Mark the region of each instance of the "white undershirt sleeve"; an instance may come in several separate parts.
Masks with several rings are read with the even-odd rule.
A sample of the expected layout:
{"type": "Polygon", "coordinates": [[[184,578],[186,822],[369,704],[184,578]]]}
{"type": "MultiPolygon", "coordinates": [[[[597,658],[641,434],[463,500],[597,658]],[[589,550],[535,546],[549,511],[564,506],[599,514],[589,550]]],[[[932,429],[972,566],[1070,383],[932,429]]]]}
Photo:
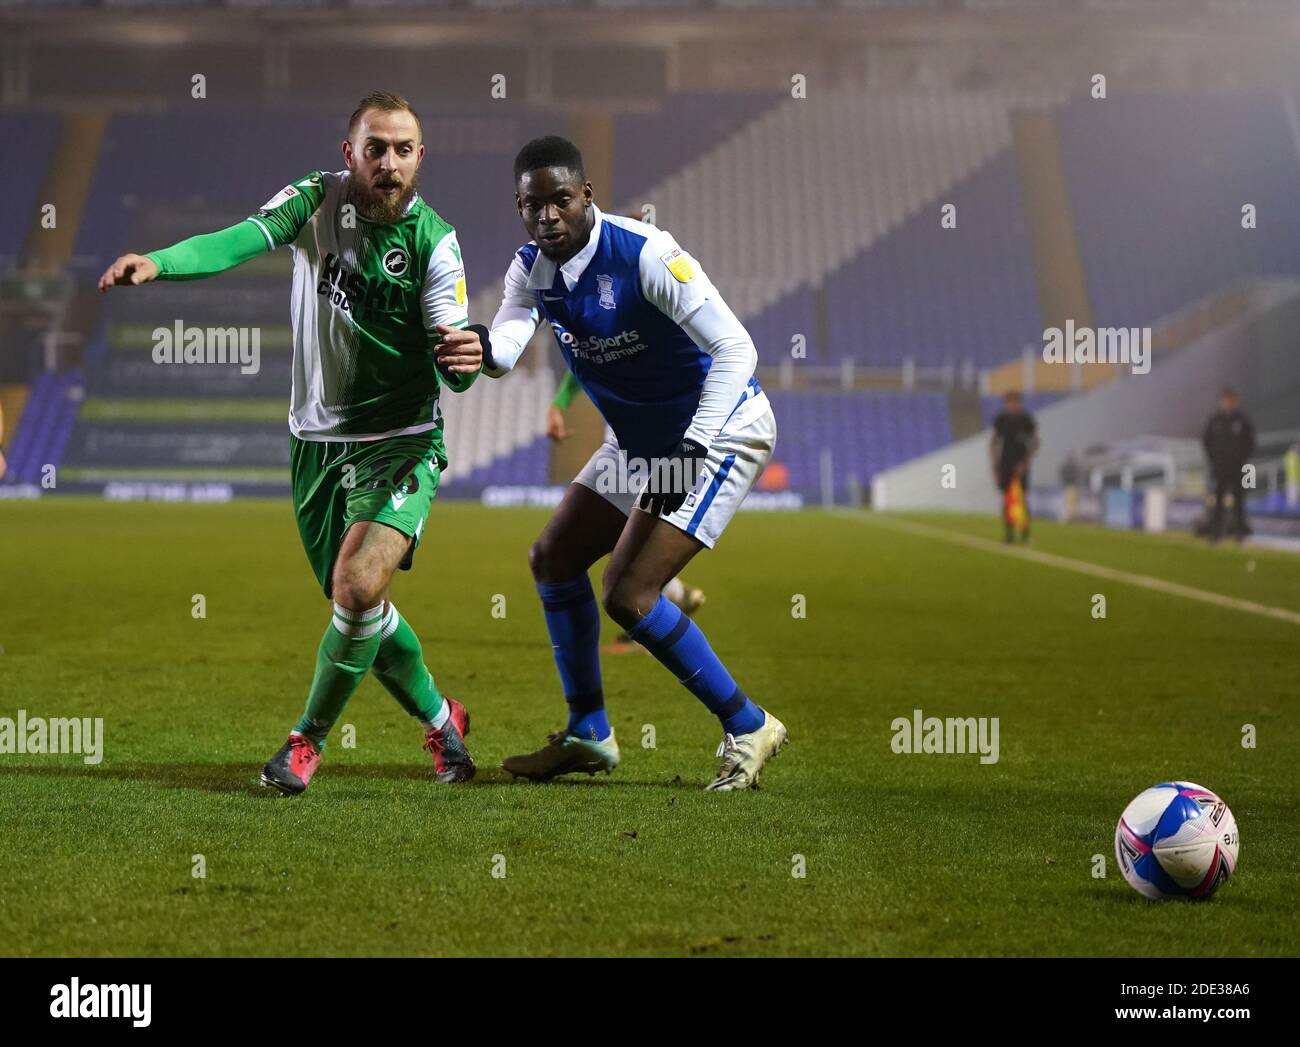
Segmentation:
{"type": "Polygon", "coordinates": [[[439,242],[431,253],[429,264],[422,282],[421,302],[424,325],[434,345],[442,339],[434,331],[435,324],[464,328],[468,323],[465,273],[455,232],[449,232],[439,242]]]}
{"type": "Polygon", "coordinates": [[[533,293],[527,288],[528,273],[516,254],[505,277],[502,303],[490,326],[491,355],[494,366],[483,370],[489,377],[498,378],[510,371],[517,362],[535,332],[540,316],[533,293]]]}
{"type": "Polygon", "coordinates": [[[643,297],[676,323],[712,359],[691,424],[684,435],[708,448],[736,407],[757,365],[757,352],[752,339],[695,260],[679,246],[669,233],[661,230],[644,245],[639,262],[643,297]]]}
{"type": "Polygon", "coordinates": [[[706,302],[681,323],[682,328],[695,343],[712,357],[712,363],[705,379],[696,411],[684,436],[707,448],[717,436],[722,426],[734,411],[754,373],[757,362],[757,351],[749,334],[724,301],[714,297],[706,302]]]}

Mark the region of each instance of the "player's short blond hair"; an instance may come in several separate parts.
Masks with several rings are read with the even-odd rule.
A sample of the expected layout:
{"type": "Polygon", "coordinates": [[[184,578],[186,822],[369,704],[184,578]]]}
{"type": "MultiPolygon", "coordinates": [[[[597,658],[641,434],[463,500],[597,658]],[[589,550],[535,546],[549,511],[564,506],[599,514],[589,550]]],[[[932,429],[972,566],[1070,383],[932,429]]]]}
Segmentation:
{"type": "Polygon", "coordinates": [[[405,97],[393,92],[373,91],[361,99],[348,124],[348,139],[352,138],[361,119],[365,113],[373,109],[388,112],[407,111],[412,115],[419,129],[421,140],[423,136],[422,124],[419,116],[405,97]]]}

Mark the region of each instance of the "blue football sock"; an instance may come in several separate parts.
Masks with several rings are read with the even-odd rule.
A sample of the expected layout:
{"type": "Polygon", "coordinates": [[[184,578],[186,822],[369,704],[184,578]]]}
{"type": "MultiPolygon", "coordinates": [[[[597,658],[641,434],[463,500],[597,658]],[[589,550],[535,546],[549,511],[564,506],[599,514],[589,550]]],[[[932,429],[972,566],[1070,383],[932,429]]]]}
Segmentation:
{"type": "Polygon", "coordinates": [[[566,582],[537,584],[552,645],[555,660],[569,708],[568,733],[602,741],[610,735],[610,729],[605,710],[599,658],[599,609],[588,577],[585,573],[566,582]]]}
{"type": "Polygon", "coordinates": [[[655,606],[628,634],[643,645],[683,683],[720,721],[725,732],[734,735],[747,734],[761,727],[764,721],[764,711],[747,698],[710,647],[702,631],[677,607],[661,594],[655,606]]]}

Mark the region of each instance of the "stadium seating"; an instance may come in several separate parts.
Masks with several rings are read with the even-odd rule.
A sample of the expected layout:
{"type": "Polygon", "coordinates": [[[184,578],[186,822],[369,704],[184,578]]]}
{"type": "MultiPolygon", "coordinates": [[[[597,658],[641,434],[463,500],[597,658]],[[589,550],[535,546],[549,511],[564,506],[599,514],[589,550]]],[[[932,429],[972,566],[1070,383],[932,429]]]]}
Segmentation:
{"type": "Polygon", "coordinates": [[[851,480],[866,490],[873,474],[949,443],[952,438],[945,395],[939,393],[795,391],[767,389],[779,427],[774,461],[784,464],[789,472],[790,488],[816,501],[822,494],[822,452],[829,453],[835,501],[843,502],[849,497],[851,480]]]}
{"type": "Polygon", "coordinates": [[[82,374],[78,369],[57,373],[41,373],[33,383],[11,447],[5,483],[40,483],[44,480],[43,472],[46,465],[59,465],[75,421],[81,398],[82,374]]]}
{"type": "Polygon", "coordinates": [[[0,197],[0,274],[10,270],[16,263],[38,210],[40,194],[57,139],[58,129],[58,115],[39,112],[6,112],[0,126],[0,175],[6,190],[0,197]]]}
{"type": "Polygon", "coordinates": [[[1100,104],[1079,98],[1058,112],[1059,139],[1096,323],[1100,326],[1145,326],[1245,277],[1300,272],[1300,165],[1295,134],[1281,94],[1235,92],[1192,97],[1155,95],[1113,97],[1100,104]],[[1256,207],[1256,228],[1243,229],[1241,208],[1248,203],[1256,207]]]}
{"type": "MultiPolygon", "coordinates": [[[[653,113],[619,115],[615,122],[617,211],[653,202],[657,219],[698,256],[751,331],[765,366],[787,359],[793,335],[805,336],[808,363],[932,369],[1001,365],[1041,338],[1041,323],[1008,116],[1023,99],[988,92],[874,95],[828,90],[804,100],[763,96],[672,95],[653,113]],[[940,226],[941,205],[955,205],[956,228],[940,226]]],[[[1300,202],[1291,190],[1300,171],[1285,107],[1278,96],[1240,93],[1197,97],[1115,97],[1102,107],[1080,99],[1059,109],[1059,136],[1096,323],[1145,325],[1248,276],[1300,272],[1300,202]],[[1257,206],[1258,229],[1241,229],[1240,203],[1257,206]]],[[[15,480],[66,452],[74,469],[223,469],[282,476],[285,459],[283,419],[289,376],[286,252],[214,280],[107,298],[79,375],[38,380],[13,449],[15,480]],[[257,327],[263,339],[259,374],[208,368],[160,368],[149,359],[149,331],[177,321],[257,327]],[[84,382],[86,416],[75,420],[84,382]]],[[[165,243],[236,220],[300,172],[339,165],[320,149],[339,135],[337,115],[205,111],[116,115],[110,122],[76,246],[75,266],[86,280],[123,249],[165,243]],[[231,144],[274,138],[276,150],[251,149],[242,163],[229,163],[231,144]]],[[[500,277],[521,235],[509,198],[511,157],[523,138],[562,126],[553,112],[505,117],[486,109],[425,113],[426,132],[452,162],[426,165],[422,190],[461,233],[476,320],[487,321],[499,300],[500,277]]],[[[777,457],[789,467],[792,486],[814,495],[821,490],[820,451],[830,448],[835,491],[948,440],[948,413],[942,394],[771,391],[782,431],[777,457]]],[[[488,483],[545,483],[549,454],[541,427],[555,378],[543,367],[445,399],[452,466],[443,482],[454,492],[488,483]]],[[[53,122],[21,114],[5,126],[35,139],[41,156],[54,145],[53,122]]],[[[0,256],[19,249],[22,222],[1,223],[0,256]]],[[[997,408],[993,399],[980,404],[985,423],[997,408]]],[[[0,213],[31,207],[10,197],[0,213]]]]}
{"type": "MultiPolygon", "coordinates": [[[[255,209],[290,180],[315,169],[338,170],[345,166],[334,144],[344,136],[337,114],[264,111],[256,113],[186,112],[117,115],[110,122],[92,192],[77,242],[76,255],[88,274],[129,247],[128,236],[139,208],[155,209],[163,205],[183,205],[197,219],[190,232],[209,231],[197,211],[229,225],[255,209]],[[237,164],[231,162],[232,148],[242,146],[237,164]],[[275,149],[260,147],[274,140],[275,149]]],[[[458,229],[471,279],[500,286],[499,279],[521,239],[518,218],[511,204],[513,155],[524,139],[562,126],[562,116],[543,110],[507,116],[460,106],[455,113],[422,113],[426,139],[439,144],[422,169],[420,187],[427,200],[458,229]]]]}
{"type": "Polygon", "coordinates": [[[1005,150],[946,192],[942,202],[955,206],[956,228],[942,228],[937,200],[827,276],[825,290],[829,358],[848,357],[870,366],[894,366],[909,358],[924,368],[972,362],[979,367],[993,366],[1017,355],[1023,345],[1040,342],[1042,326],[1012,152],[1005,150]]]}
{"type": "Polygon", "coordinates": [[[632,198],[621,200],[628,206],[654,202],[658,224],[673,231],[702,262],[742,319],[755,314],[800,286],[818,285],[826,275],[930,203],[1009,144],[1008,97],[993,94],[873,95],[850,91],[828,91],[807,99],[786,99],[743,126],[694,161],[632,198]]]}
{"type": "Polygon", "coordinates": [[[654,200],[653,191],[655,187],[720,144],[774,104],[770,95],[760,94],[706,92],[685,92],[666,96],[655,112],[620,114],[615,119],[614,186],[617,198],[632,207],[654,200]]]}
{"type": "Polygon", "coordinates": [[[544,433],[546,410],[555,391],[555,379],[546,368],[533,370],[518,370],[500,380],[480,378],[471,389],[462,395],[444,394],[442,398],[448,452],[451,463],[444,482],[475,487],[484,484],[546,484],[549,466],[549,445],[544,433]]]}

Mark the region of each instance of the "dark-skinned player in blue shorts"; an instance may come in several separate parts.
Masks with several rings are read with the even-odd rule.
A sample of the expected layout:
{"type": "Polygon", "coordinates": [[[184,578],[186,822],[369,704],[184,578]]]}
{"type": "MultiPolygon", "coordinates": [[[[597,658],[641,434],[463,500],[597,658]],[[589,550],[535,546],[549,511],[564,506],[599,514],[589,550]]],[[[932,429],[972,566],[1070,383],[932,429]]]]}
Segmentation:
{"type": "Polygon", "coordinates": [[[514,366],[539,323],[550,324],[568,367],[613,431],[577,476],[529,554],[569,712],[568,722],[537,751],[506,758],[504,769],[540,782],[571,772],[613,771],[621,756],[605,710],[599,655],[599,610],[587,570],[607,555],[602,604],[608,615],[657,658],[718,719],[723,735],[710,792],[755,787],[766,763],[787,743],[787,727],[743,691],[690,618],[661,593],[700,551],[713,546],[771,458],[777,429],[770,405],[754,375],[758,355],[752,340],[698,264],[665,230],[598,209],[577,147],[553,135],[526,143],[515,160],[516,206],[531,241],[517,251],[506,276],[504,298],[485,340],[484,373],[499,378],[514,366]]]}

